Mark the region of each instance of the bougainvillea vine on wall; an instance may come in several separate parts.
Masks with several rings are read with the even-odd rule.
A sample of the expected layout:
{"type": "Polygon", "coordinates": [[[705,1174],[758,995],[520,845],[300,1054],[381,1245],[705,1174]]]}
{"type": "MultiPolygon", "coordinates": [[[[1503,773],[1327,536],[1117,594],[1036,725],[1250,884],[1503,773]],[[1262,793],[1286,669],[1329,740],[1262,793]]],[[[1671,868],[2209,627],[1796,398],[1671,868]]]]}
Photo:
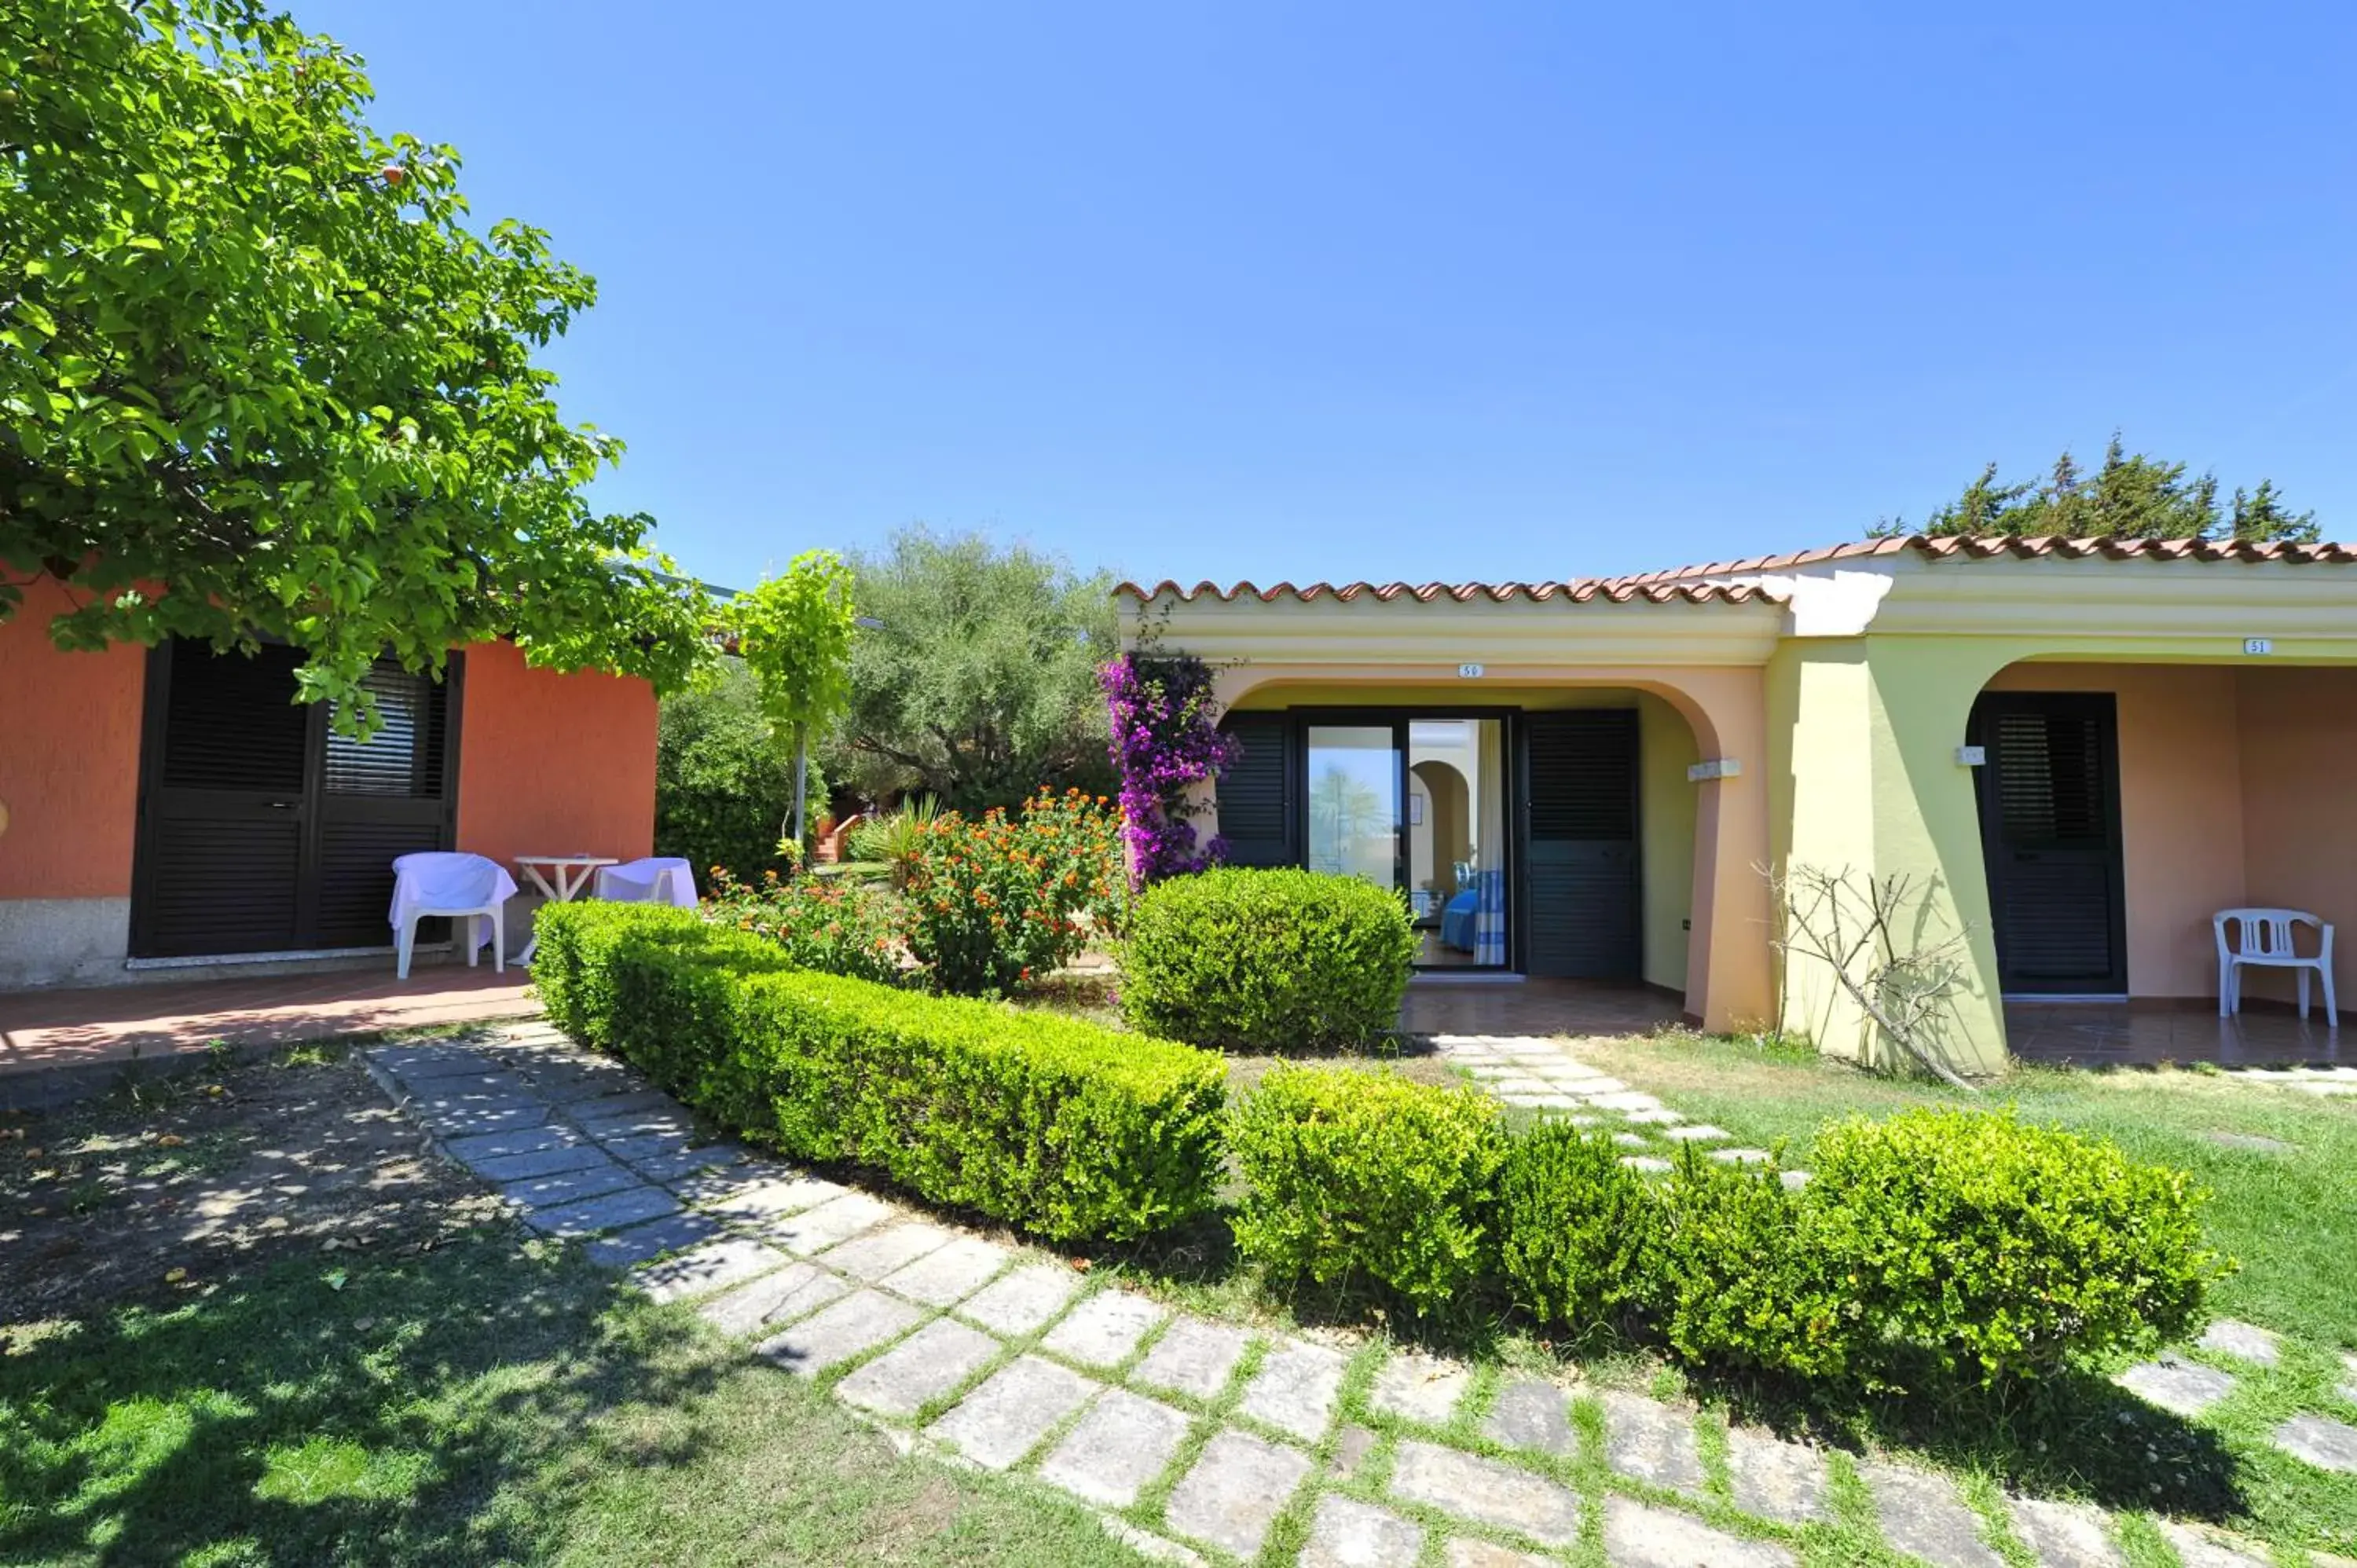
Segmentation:
{"type": "Polygon", "coordinates": [[[1200,846],[1191,819],[1203,808],[1188,799],[1188,788],[1196,781],[1214,779],[1234,762],[1238,743],[1217,729],[1218,705],[1211,695],[1212,671],[1201,660],[1181,653],[1140,650],[1128,653],[1103,667],[1100,679],[1110,708],[1110,757],[1119,775],[1133,883],[1139,886],[1168,876],[1195,872],[1223,858],[1225,845],[1216,835],[1200,846]]]}

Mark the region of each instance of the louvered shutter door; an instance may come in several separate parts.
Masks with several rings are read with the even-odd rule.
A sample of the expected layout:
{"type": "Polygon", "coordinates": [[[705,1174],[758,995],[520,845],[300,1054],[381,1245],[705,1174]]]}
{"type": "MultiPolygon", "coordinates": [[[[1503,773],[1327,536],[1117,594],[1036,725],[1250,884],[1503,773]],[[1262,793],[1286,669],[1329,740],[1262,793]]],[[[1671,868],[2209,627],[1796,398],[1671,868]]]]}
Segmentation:
{"type": "Polygon", "coordinates": [[[1536,976],[1634,980],[1641,969],[1637,842],[1637,714],[1633,710],[1602,709],[1528,714],[1523,723],[1529,972],[1536,976]]]}
{"type": "Polygon", "coordinates": [[[1241,755],[1232,768],[1220,777],[1215,787],[1219,833],[1227,844],[1227,864],[1264,868],[1294,865],[1299,860],[1292,829],[1293,725],[1285,714],[1230,714],[1222,727],[1241,745],[1241,755]]]}
{"type": "Polygon", "coordinates": [[[253,654],[216,654],[203,644],[174,640],[150,664],[165,675],[165,710],[154,737],[162,749],[145,803],[134,918],[134,952],[146,958],[285,950],[297,944],[308,710],[295,703],[297,650],[267,645],[253,654]]]}
{"type": "MultiPolygon", "coordinates": [[[[447,686],[384,660],[371,671],[362,683],[376,701],[382,726],[364,742],[329,729],[325,741],[321,820],[317,846],[314,941],[323,947],[377,945],[390,940],[387,916],[393,883],[391,862],[400,854],[445,847],[447,813],[442,803],[447,720],[447,686]]],[[[429,940],[440,934],[420,929],[429,940]]]]}
{"type": "Polygon", "coordinates": [[[2001,974],[2006,987],[2023,991],[2113,993],[2126,989],[2116,831],[2114,718],[2109,698],[2009,693],[1985,698],[1975,728],[1985,747],[1983,830],[2001,974]]]}

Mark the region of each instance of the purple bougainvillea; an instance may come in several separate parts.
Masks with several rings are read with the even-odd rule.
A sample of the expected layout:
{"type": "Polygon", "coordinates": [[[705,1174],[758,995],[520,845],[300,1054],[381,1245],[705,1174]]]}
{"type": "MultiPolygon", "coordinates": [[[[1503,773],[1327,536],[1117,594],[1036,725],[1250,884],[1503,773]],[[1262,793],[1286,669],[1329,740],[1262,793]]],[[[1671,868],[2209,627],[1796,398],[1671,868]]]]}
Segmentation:
{"type": "Polygon", "coordinates": [[[1191,818],[1202,809],[1186,797],[1189,785],[1223,773],[1235,760],[1238,743],[1217,729],[1218,707],[1211,694],[1212,671],[1201,660],[1185,654],[1141,651],[1125,654],[1104,667],[1100,678],[1110,709],[1111,758],[1121,780],[1121,800],[1134,885],[1200,870],[1224,858],[1224,843],[1216,836],[1199,847],[1191,818]]]}

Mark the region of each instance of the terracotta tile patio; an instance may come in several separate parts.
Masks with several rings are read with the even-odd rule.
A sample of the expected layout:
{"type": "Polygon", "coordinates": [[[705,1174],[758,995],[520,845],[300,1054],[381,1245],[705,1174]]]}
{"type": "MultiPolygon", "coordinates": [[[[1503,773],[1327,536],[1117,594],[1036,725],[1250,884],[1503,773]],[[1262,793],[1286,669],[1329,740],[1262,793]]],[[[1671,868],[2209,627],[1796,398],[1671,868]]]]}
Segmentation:
{"type": "Polygon", "coordinates": [[[1537,978],[1517,981],[1462,981],[1420,978],[1411,985],[1402,1010],[1402,1026],[1412,1034],[1617,1036],[1648,1034],[1681,1019],[1681,1001],[1637,985],[1537,978]]]}
{"type": "Polygon", "coordinates": [[[2357,1028],[2327,1029],[2316,1012],[2305,1023],[2290,1013],[2248,1007],[2236,1018],[2220,1018],[2212,1008],[2161,1010],[2113,1004],[2018,1001],[2006,1004],[2008,1047],[2018,1059],[2051,1066],[2122,1067],[2203,1062],[2227,1067],[2357,1062],[2357,1028]]]}
{"type": "Polygon", "coordinates": [[[421,968],[405,983],[393,977],[385,969],[0,993],[0,1075],[66,1069],[202,1050],[217,1039],[236,1047],[270,1047],[335,1036],[537,1014],[540,1004],[528,992],[530,972],[511,964],[503,974],[456,965],[421,968]]]}

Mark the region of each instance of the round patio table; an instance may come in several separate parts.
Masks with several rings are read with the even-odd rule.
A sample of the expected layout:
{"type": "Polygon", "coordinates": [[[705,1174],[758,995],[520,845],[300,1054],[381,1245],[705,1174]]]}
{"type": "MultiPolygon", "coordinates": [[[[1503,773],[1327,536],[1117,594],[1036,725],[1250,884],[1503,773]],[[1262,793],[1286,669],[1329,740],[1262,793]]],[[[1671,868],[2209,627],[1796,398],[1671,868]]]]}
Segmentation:
{"type": "MultiPolygon", "coordinates": [[[[616,857],[577,855],[517,855],[513,862],[549,902],[561,903],[575,901],[588,887],[597,869],[620,864],[616,857]]],[[[537,929],[514,960],[520,964],[529,964],[537,950],[537,929]]]]}

